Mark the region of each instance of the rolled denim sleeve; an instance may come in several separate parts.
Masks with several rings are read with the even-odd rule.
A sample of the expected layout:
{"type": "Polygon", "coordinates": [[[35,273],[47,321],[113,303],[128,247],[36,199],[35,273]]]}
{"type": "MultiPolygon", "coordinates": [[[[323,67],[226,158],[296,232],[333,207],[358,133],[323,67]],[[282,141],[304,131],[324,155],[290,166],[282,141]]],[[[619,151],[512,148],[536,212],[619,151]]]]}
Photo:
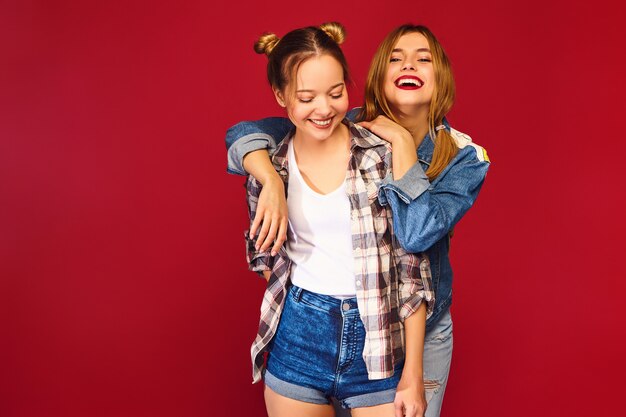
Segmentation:
{"type": "Polygon", "coordinates": [[[402,247],[409,252],[422,252],[429,248],[450,231],[474,203],[481,188],[490,165],[489,161],[478,157],[476,148],[472,146],[463,147],[446,168],[433,182],[429,182],[419,163],[412,167],[410,171],[398,181],[391,181],[389,177],[382,183],[379,198],[382,205],[390,205],[393,216],[395,234],[402,247]]]}
{"type": "MultiPolygon", "coordinates": [[[[394,181],[391,173],[383,181],[382,185],[387,187],[386,189],[394,191],[407,205],[422,194],[427,191],[430,186],[430,182],[419,162],[416,162],[405,174],[402,178],[394,181]]],[[[381,204],[386,205],[387,203],[386,196],[382,192],[380,200],[381,204]]]]}
{"type": "Polygon", "coordinates": [[[227,171],[232,174],[243,175],[247,175],[243,166],[243,160],[246,154],[250,152],[262,149],[267,149],[270,153],[274,151],[277,145],[293,127],[289,119],[274,117],[272,118],[267,118],[256,121],[246,121],[238,123],[227,130],[225,139],[227,150],[227,156],[228,162],[227,171]]]}

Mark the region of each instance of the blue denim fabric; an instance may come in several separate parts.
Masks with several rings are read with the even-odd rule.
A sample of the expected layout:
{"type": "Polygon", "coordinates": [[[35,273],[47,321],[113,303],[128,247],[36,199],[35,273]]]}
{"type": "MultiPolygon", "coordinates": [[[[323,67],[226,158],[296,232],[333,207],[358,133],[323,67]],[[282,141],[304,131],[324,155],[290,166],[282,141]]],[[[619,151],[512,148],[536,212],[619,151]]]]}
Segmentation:
{"type": "MultiPolygon", "coordinates": [[[[425,337],[423,360],[424,370],[423,376],[427,406],[425,417],[439,417],[446,388],[451,364],[453,345],[453,325],[450,310],[448,309],[440,315],[439,320],[426,332],[425,337]]],[[[351,413],[347,410],[342,409],[336,406],[336,417],[350,417],[351,413]]]]}
{"type": "Polygon", "coordinates": [[[356,298],[351,298],[342,300],[329,296],[314,293],[292,285],[286,298],[285,305],[276,334],[271,343],[264,380],[266,385],[278,394],[301,401],[319,404],[328,404],[330,398],[336,398],[344,408],[368,407],[393,402],[402,371],[402,362],[397,366],[392,377],[376,380],[369,380],[367,370],[362,355],[365,339],[365,330],[359,315],[356,298]]]}
{"type": "Polygon", "coordinates": [[[425,338],[423,362],[424,366],[424,383],[427,405],[425,417],[439,417],[446,388],[451,364],[453,345],[453,327],[450,309],[446,309],[440,316],[439,320],[432,325],[429,331],[426,332],[425,338]]]}
{"type": "Polygon", "coordinates": [[[228,129],[226,137],[228,162],[227,171],[232,174],[243,175],[247,175],[243,166],[243,159],[246,154],[252,151],[262,149],[267,149],[271,154],[276,148],[276,142],[273,138],[278,138],[282,140],[293,127],[289,119],[276,117],[272,118],[268,118],[253,122],[243,121],[228,129]],[[231,146],[237,141],[237,146],[231,146]]]}
{"type": "Polygon", "coordinates": [[[409,252],[425,251],[428,255],[431,263],[431,270],[436,300],[433,313],[427,321],[427,331],[431,329],[452,303],[452,289],[453,273],[449,257],[451,232],[456,224],[465,214],[473,204],[478,195],[490,164],[478,158],[476,149],[470,145],[460,149],[456,156],[433,182],[429,181],[425,174],[432,159],[434,144],[430,136],[426,136],[418,148],[419,163],[414,165],[399,181],[384,180],[379,195],[379,200],[383,206],[389,204],[392,210],[394,225],[394,231],[399,242],[409,252]]]}
{"type": "MultiPolygon", "coordinates": [[[[379,197],[381,204],[391,206],[394,223],[394,230],[400,244],[409,252],[426,252],[430,259],[433,283],[436,299],[433,314],[427,319],[427,331],[438,321],[440,316],[450,307],[452,300],[452,285],[453,275],[449,257],[450,233],[455,225],[473,204],[480,190],[489,167],[489,162],[482,160],[473,146],[466,146],[460,149],[457,155],[440,175],[431,183],[425,174],[431,162],[434,150],[434,142],[428,134],[418,148],[419,161],[397,182],[388,177],[383,183],[379,197]]],[[[243,156],[252,151],[260,149],[275,149],[277,138],[282,139],[293,126],[288,119],[271,118],[253,122],[242,122],[230,128],[227,133],[226,140],[229,161],[228,172],[245,175],[242,164],[243,156]]],[[[354,121],[359,109],[354,109],[348,113],[348,118],[354,121]]],[[[449,124],[444,120],[445,128],[450,130],[449,124]]]]}
{"type": "MultiPolygon", "coordinates": [[[[227,156],[228,160],[227,173],[248,176],[243,166],[243,159],[246,154],[253,151],[261,149],[266,149],[271,153],[276,149],[277,143],[283,139],[294,126],[288,118],[271,117],[255,121],[245,121],[238,123],[227,130],[226,137],[227,156]]],[[[360,108],[355,108],[348,112],[347,117],[350,121],[354,122],[360,108]]]]}

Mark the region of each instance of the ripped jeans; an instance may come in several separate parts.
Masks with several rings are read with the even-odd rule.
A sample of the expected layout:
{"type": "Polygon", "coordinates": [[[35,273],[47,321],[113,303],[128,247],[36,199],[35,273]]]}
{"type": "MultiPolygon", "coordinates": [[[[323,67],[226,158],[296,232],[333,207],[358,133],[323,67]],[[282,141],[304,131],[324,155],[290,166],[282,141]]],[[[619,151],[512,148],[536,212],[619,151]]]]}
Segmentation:
{"type": "Polygon", "coordinates": [[[452,321],[449,308],[442,314],[439,319],[425,335],[424,357],[423,361],[424,373],[424,383],[427,406],[425,417],[438,417],[440,413],[449,373],[451,363],[453,346],[452,321]]]}
{"type": "MultiPolygon", "coordinates": [[[[451,363],[453,344],[453,336],[452,331],[453,327],[449,307],[446,312],[442,313],[438,321],[425,333],[425,340],[423,364],[424,370],[424,382],[427,406],[425,417],[439,417],[446,387],[451,363]]],[[[336,417],[350,417],[350,412],[335,404],[336,417]]]]}

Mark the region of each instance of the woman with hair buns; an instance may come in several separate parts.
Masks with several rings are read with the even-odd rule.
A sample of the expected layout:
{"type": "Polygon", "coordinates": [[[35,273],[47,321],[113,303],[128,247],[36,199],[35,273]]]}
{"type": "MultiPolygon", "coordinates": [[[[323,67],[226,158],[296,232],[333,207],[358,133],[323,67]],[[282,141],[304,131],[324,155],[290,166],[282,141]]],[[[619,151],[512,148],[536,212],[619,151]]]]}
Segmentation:
{"type": "MultiPolygon", "coordinates": [[[[426,251],[430,259],[436,301],[434,311],[427,321],[424,351],[424,382],[427,404],[426,417],[439,416],[450,368],[452,353],[452,322],[450,311],[452,296],[452,270],[449,257],[449,247],[453,228],[473,204],[481,188],[489,166],[489,160],[484,149],[472,142],[470,137],[452,128],[445,117],[453,105],[455,86],[449,61],[442,47],[433,34],[425,26],[403,25],[391,31],[376,51],[368,75],[363,108],[350,111],[347,118],[361,120],[361,124],[393,145],[393,178],[384,179],[379,196],[380,204],[392,209],[395,234],[402,246],[409,252],[426,251]]],[[[229,129],[227,137],[229,172],[243,175],[244,170],[265,180],[266,188],[259,198],[259,207],[250,231],[254,234],[258,231],[257,245],[263,250],[271,247],[274,254],[285,240],[287,225],[287,207],[282,186],[275,172],[269,168],[267,148],[272,150],[290,127],[289,121],[273,118],[254,122],[243,122],[229,129]]]]}
{"type": "MultiPolygon", "coordinates": [[[[262,36],[255,45],[255,50],[268,56],[267,75],[278,104],[285,109],[292,126],[268,162],[288,195],[290,233],[285,246],[272,253],[259,247],[251,235],[247,235],[249,268],[261,274],[269,281],[262,303],[258,334],[252,346],[253,382],[264,379],[266,408],[270,417],[304,416],[323,417],[335,415],[329,399],[335,398],[356,417],[377,417],[422,416],[426,405],[421,381],[423,340],[426,318],[433,306],[429,261],[424,254],[409,254],[396,244],[390,212],[377,200],[379,186],[391,170],[390,146],[367,130],[344,119],[348,109],[346,86],[348,68],[339,44],[344,38],[343,26],[334,23],[291,31],[281,39],[271,34],[262,36]]],[[[268,185],[266,176],[248,176],[247,195],[251,223],[256,217],[261,190],[268,185]]]]}

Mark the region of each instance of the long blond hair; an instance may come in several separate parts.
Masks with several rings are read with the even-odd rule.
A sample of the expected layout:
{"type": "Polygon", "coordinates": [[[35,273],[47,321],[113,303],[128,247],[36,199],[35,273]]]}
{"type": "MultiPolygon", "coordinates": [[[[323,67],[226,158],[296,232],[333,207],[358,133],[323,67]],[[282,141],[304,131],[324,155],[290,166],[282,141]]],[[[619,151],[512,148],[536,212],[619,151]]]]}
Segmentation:
{"type": "Polygon", "coordinates": [[[393,49],[403,35],[411,33],[420,33],[427,39],[432,55],[435,78],[435,84],[428,114],[429,133],[435,144],[432,161],[426,173],[430,180],[435,179],[456,155],[458,151],[456,142],[447,130],[443,129],[436,131],[435,127],[441,125],[445,116],[453,106],[455,95],[455,85],[450,62],[443,48],[431,31],[424,26],[407,24],[399,27],[390,32],[379,46],[372,60],[367,79],[364,97],[364,104],[358,117],[361,120],[372,120],[381,114],[399,124],[391,109],[384,94],[384,85],[390,57],[393,49]]]}

